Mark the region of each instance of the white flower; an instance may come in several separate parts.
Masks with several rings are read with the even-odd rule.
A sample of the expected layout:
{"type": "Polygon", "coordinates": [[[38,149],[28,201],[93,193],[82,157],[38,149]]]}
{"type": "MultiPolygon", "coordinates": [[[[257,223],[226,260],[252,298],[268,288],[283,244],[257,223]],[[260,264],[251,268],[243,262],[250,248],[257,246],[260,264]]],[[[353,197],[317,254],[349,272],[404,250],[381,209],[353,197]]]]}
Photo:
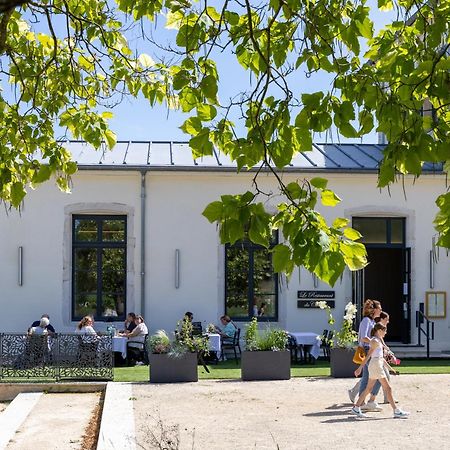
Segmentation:
{"type": "Polygon", "coordinates": [[[315,304],[316,307],[318,307],[323,310],[327,308],[327,306],[328,306],[326,301],[316,301],[315,304]]]}

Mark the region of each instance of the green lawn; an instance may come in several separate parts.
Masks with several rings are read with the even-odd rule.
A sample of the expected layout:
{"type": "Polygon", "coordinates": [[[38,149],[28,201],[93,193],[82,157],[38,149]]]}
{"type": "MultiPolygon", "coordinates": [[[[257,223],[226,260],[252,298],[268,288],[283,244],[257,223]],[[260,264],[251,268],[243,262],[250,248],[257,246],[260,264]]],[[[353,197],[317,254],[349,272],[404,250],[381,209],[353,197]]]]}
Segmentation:
{"type": "MultiPolygon", "coordinates": [[[[450,359],[417,359],[409,360],[403,359],[401,365],[396,367],[400,374],[450,374],[450,359]]],[[[214,365],[207,365],[210,371],[209,375],[201,365],[198,368],[199,379],[239,379],[241,375],[240,372],[240,365],[236,365],[234,361],[230,360],[214,365]]],[[[119,367],[114,369],[114,380],[120,382],[142,382],[149,381],[149,370],[148,366],[136,366],[134,367],[119,367]]],[[[293,365],[291,369],[291,377],[305,377],[330,376],[329,362],[318,360],[315,364],[299,365],[293,365]]]]}

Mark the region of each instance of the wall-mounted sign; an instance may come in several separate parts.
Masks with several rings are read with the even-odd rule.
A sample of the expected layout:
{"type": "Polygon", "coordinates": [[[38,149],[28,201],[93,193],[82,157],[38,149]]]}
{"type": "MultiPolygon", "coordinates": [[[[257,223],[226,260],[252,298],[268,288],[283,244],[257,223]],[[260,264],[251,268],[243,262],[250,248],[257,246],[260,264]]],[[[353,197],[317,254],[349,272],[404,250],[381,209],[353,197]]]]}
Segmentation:
{"type": "Polygon", "coordinates": [[[301,291],[297,291],[297,295],[298,299],[313,299],[317,300],[326,299],[334,299],[335,297],[335,291],[313,291],[299,290],[301,291]]]}
{"type": "MultiPolygon", "coordinates": [[[[300,308],[317,308],[319,307],[315,305],[318,300],[314,299],[315,300],[298,300],[297,303],[297,307],[300,308]]],[[[325,302],[330,308],[335,308],[335,301],[333,300],[320,300],[325,302]]]]}

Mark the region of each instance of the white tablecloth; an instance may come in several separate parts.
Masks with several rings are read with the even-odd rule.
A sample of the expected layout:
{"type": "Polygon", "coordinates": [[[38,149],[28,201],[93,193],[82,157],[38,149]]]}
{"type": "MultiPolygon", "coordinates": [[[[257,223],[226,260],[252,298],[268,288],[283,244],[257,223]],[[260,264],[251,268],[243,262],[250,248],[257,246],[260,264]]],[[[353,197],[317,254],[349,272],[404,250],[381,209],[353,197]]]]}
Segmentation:
{"type": "Polygon", "coordinates": [[[307,345],[312,346],[310,353],[316,360],[320,354],[320,350],[321,340],[320,335],[312,332],[289,332],[289,336],[290,335],[295,338],[297,345],[307,345]]]}
{"type": "Polygon", "coordinates": [[[116,336],[112,338],[112,344],[113,352],[119,352],[121,353],[123,358],[126,359],[127,355],[127,341],[128,339],[126,337],[116,336]]]}
{"type": "Polygon", "coordinates": [[[209,350],[217,352],[216,353],[219,360],[221,356],[221,336],[217,333],[208,333],[209,343],[209,350]]]}

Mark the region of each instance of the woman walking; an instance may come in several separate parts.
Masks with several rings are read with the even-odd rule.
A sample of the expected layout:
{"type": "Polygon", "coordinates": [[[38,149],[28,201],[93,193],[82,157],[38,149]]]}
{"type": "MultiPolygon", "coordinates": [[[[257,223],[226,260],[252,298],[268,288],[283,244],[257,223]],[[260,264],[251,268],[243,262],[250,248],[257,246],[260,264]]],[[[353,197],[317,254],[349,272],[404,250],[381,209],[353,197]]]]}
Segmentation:
{"type": "Polygon", "coordinates": [[[372,337],[369,350],[361,365],[355,371],[355,376],[359,376],[362,371],[368,366],[369,379],[364,391],[360,394],[359,398],[351,412],[359,417],[366,417],[361,409],[366,397],[371,391],[377,382],[381,384],[391,406],[393,410],[393,418],[405,418],[409,416],[409,413],[397,407],[393,398],[392,389],[386,377],[384,367],[386,366],[391,369],[384,358],[382,342],[386,333],[386,327],[378,322],[373,328],[371,332],[372,337]]]}
{"type": "MultiPolygon", "coordinates": [[[[371,332],[375,324],[375,318],[379,317],[382,311],[380,301],[368,299],[364,303],[363,312],[364,317],[359,325],[358,338],[358,345],[363,347],[366,355],[368,353],[371,340],[371,332]]],[[[368,381],[368,370],[367,366],[362,369],[362,379],[354,387],[348,391],[351,402],[355,403],[356,396],[357,394],[361,395],[364,390],[366,389],[368,381]]],[[[373,387],[370,398],[368,403],[363,406],[363,410],[381,411],[381,409],[378,405],[375,400],[381,386],[380,382],[376,382],[373,387]]]]}

